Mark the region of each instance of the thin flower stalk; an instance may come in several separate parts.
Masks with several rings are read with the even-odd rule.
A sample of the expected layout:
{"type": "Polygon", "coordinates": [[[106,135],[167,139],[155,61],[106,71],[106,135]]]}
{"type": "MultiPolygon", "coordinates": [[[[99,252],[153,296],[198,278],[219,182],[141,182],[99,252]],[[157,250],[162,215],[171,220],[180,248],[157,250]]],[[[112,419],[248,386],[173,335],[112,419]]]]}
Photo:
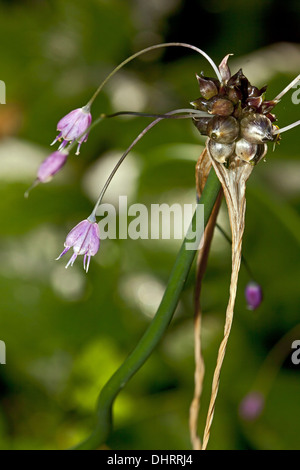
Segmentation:
{"type": "Polygon", "coordinates": [[[138,57],[144,54],[152,51],[158,49],[168,47],[182,47],[187,48],[193,50],[201,55],[206,58],[211,65],[221,83],[222,77],[218,68],[214,62],[211,57],[202,50],[197,47],[190,44],[178,42],[171,42],[169,43],[163,43],[154,45],[146,48],[137,52],[126,59],[117,66],[103,81],[93,95],[89,101],[87,105],[91,106],[94,101],[105,85],[120,69],[133,60],[138,57]]]}
{"type": "Polygon", "coordinates": [[[167,113],[161,117],[159,117],[153,121],[147,126],[143,130],[130,145],[120,158],[109,176],[100,193],[96,203],[90,216],[92,218],[96,217],[98,208],[101,203],[105,193],[113,178],[120,166],[134,146],[140,141],[145,134],[157,124],[165,118],[165,116],[171,117],[179,119],[184,119],[191,118],[191,114],[183,115],[178,115],[178,113],[185,112],[187,110],[174,110],[167,113]]]}

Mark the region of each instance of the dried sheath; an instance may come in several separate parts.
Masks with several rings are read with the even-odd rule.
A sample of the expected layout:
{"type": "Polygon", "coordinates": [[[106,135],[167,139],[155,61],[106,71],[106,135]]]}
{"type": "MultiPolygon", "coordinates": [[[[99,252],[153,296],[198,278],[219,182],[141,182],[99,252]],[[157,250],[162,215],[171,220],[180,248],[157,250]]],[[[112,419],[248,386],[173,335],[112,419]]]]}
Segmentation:
{"type": "MultiPolygon", "coordinates": [[[[232,270],[230,284],[229,299],[226,312],[226,316],[224,330],[224,336],[219,348],[216,367],[214,372],[211,396],[204,432],[202,450],[206,449],[209,438],[214,412],[216,399],[218,391],[221,369],[233,320],[235,300],[236,296],[238,277],[241,262],[242,244],[242,239],[245,225],[246,191],[246,183],[254,167],[235,156],[231,160],[230,164],[228,168],[221,163],[218,162],[210,155],[212,164],[221,183],[227,203],[232,234],[232,270]]],[[[263,158],[266,148],[263,154],[259,157],[263,158]]]]}

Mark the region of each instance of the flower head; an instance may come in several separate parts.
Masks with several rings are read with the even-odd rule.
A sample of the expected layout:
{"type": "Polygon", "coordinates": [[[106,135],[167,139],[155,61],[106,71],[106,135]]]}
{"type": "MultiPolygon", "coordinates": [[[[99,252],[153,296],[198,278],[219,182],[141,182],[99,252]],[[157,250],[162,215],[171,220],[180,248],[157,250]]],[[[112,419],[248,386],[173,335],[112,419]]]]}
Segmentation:
{"type": "Polygon", "coordinates": [[[59,149],[63,148],[70,142],[77,141],[78,145],[76,153],[78,155],[82,143],[87,141],[88,133],[84,134],[84,133],[90,125],[92,121],[92,117],[90,112],[90,108],[88,105],[81,108],[77,108],[69,113],[60,120],[57,125],[57,131],[60,131],[59,135],[54,140],[51,145],[55,143],[59,140],[63,139],[63,141],[60,145],[59,149]]]}
{"type": "Polygon", "coordinates": [[[248,283],[245,289],[245,296],[247,303],[248,309],[253,310],[254,310],[259,307],[263,299],[263,295],[262,290],[260,285],[254,282],[249,282],[251,283],[248,283]]]}
{"type": "Polygon", "coordinates": [[[193,118],[194,123],[201,134],[209,137],[208,150],[211,156],[220,163],[224,164],[229,168],[234,167],[236,162],[240,160],[254,165],[260,161],[267,151],[266,143],[270,141],[277,142],[279,138],[276,126],[273,124],[277,117],[271,112],[278,102],[278,99],[265,101],[266,86],[260,89],[252,85],[244,74],[241,69],[232,76],[227,62],[230,54],[221,61],[219,69],[222,80],[220,81],[214,78],[206,77],[202,74],[197,76],[201,97],[191,102],[193,106],[211,116],[193,118]]]}
{"type": "Polygon", "coordinates": [[[72,246],[74,252],[67,264],[66,269],[70,264],[72,267],[78,255],[84,255],[83,265],[86,272],[88,272],[90,262],[90,258],[96,254],[99,248],[100,242],[100,237],[98,224],[94,221],[90,221],[89,219],[85,219],[75,226],[68,234],[66,240],[64,244],[65,248],[62,252],[57,259],[60,259],[72,246]]]}
{"type": "Polygon", "coordinates": [[[265,400],[263,394],[259,392],[253,391],[246,395],[241,402],[239,408],[239,413],[242,418],[248,421],[252,421],[258,418],[263,410],[265,404],[265,400]]]}
{"type": "Polygon", "coordinates": [[[57,151],[51,154],[43,161],[39,167],[37,175],[37,180],[43,183],[47,182],[59,171],[66,162],[69,153],[65,150],[57,151]]]}

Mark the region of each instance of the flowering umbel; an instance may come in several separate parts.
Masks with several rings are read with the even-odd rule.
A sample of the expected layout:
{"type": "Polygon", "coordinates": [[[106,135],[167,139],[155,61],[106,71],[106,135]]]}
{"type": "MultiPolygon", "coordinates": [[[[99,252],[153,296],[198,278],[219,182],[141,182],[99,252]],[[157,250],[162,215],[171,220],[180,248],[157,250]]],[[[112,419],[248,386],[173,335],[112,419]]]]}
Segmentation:
{"type": "Polygon", "coordinates": [[[80,151],[80,147],[82,143],[87,141],[88,133],[84,134],[84,133],[90,125],[92,121],[92,116],[90,112],[90,105],[83,106],[85,107],[75,109],[69,113],[60,120],[57,125],[57,131],[60,131],[59,135],[54,140],[51,145],[62,139],[64,139],[60,145],[59,149],[63,148],[70,142],[77,141],[78,145],[76,155],[78,155],[80,151]]]}
{"type": "Polygon", "coordinates": [[[93,220],[85,219],[76,225],[67,235],[66,240],[64,244],[65,248],[59,256],[57,260],[61,258],[72,246],[74,252],[67,264],[66,269],[70,264],[72,267],[78,255],[84,255],[83,264],[85,271],[88,272],[90,261],[91,256],[94,256],[98,251],[100,244],[100,236],[98,224],[93,220]]]}

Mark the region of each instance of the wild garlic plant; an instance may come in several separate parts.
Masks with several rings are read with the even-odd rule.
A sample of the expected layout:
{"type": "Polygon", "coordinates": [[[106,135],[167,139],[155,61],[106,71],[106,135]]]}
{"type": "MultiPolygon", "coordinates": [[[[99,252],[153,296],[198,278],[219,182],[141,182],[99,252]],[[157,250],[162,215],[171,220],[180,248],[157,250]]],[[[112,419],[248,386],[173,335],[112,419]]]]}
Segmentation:
{"type": "MultiPolygon", "coordinates": [[[[101,84],[87,104],[70,112],[57,123],[58,134],[51,145],[60,142],[59,148],[48,156],[40,166],[33,186],[49,181],[66,163],[73,148],[77,146],[76,154],[79,154],[81,144],[87,141],[89,133],[104,119],[124,114],[153,117],[155,118],[133,141],[112,170],[90,214],[85,220],[79,222],[67,235],[62,253],[58,256],[58,260],[73,247],[73,252],[66,266],[72,266],[78,256],[82,255],[84,268],[88,272],[91,257],[97,254],[100,244],[100,235],[96,218],[97,210],[110,183],[121,164],[131,150],[147,132],[164,119],[190,119],[202,135],[207,136],[206,145],[196,164],[196,186],[199,202],[204,204],[205,231],[201,234],[203,241],[198,252],[197,275],[195,293],[195,387],[194,396],[190,409],[190,433],[193,449],[207,449],[219,386],[221,370],[232,325],[239,270],[242,258],[242,243],[245,224],[246,194],[246,183],[255,167],[267,155],[268,143],[276,144],[284,132],[300,124],[300,120],[281,129],[277,125],[273,111],[283,97],[300,78],[300,74],[273,99],[266,99],[266,87],[258,88],[250,83],[241,69],[232,75],[228,63],[230,54],[226,55],[218,67],[206,53],[197,47],[186,43],[175,42],[154,45],[133,54],[114,69],[101,84]],[[215,73],[215,77],[207,77],[202,73],[196,76],[200,90],[200,97],[191,102],[193,108],[184,108],[169,111],[163,114],[120,112],[109,115],[103,113],[92,122],[91,112],[93,103],[107,82],[126,64],[142,54],[162,47],[182,47],[191,49],[206,58],[215,73]],[[202,279],[206,268],[208,255],[223,195],[227,204],[231,228],[232,268],[228,302],[225,319],[224,336],[220,345],[212,383],[211,397],[202,440],[198,435],[198,419],[204,374],[204,364],[201,345],[201,319],[200,296],[202,279]]],[[[82,449],[96,448],[106,441],[112,427],[112,405],[119,392],[147,359],[163,335],[173,315],[188,273],[191,267],[196,251],[185,250],[185,240],[179,252],[164,295],[156,315],[136,347],[104,387],[99,396],[95,427],[90,436],[75,448],[82,449]]],[[[262,301],[261,287],[252,281],[246,288],[245,294],[249,309],[256,309],[262,301]]],[[[196,224],[194,215],[189,231],[196,224]]]]}

